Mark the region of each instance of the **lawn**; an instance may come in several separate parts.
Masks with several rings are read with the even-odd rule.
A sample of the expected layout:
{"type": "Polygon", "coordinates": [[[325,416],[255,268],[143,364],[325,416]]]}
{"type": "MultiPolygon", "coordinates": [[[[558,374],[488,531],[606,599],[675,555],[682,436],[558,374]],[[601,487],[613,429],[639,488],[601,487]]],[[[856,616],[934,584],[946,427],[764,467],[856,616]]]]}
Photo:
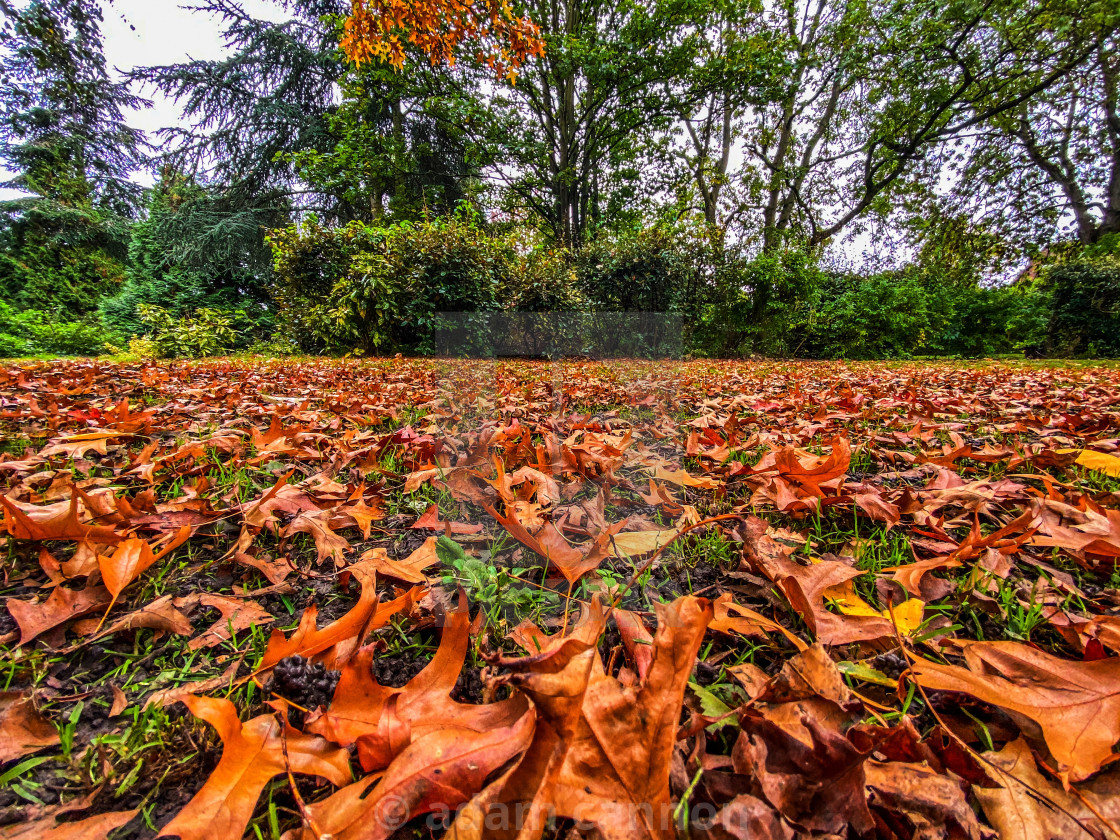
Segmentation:
{"type": "Polygon", "coordinates": [[[355,361],[232,359],[191,363],[25,362],[0,364],[0,545],[5,555],[0,624],[0,838],[97,838],[403,838],[504,836],[603,837],[965,837],[1120,836],[1120,775],[1111,763],[1120,732],[1120,373],[1114,366],[1029,363],[534,362],[394,359],[355,361]]]}

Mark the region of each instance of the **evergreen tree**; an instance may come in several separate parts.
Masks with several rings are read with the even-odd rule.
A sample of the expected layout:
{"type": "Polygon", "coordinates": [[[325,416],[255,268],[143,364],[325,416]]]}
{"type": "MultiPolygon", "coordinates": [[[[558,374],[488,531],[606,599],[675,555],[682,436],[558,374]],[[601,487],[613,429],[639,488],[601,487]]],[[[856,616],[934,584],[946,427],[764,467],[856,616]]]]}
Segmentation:
{"type": "Polygon", "coordinates": [[[129,174],[142,163],[145,146],[141,133],[126,126],[124,110],[144,104],[125,84],[114,80],[107,69],[102,46],[100,4],[92,0],[37,0],[18,7],[9,0],[0,0],[5,49],[0,57],[0,163],[17,174],[5,185],[26,192],[27,196],[0,203],[0,294],[18,307],[40,309],[75,317],[91,313],[101,295],[116,288],[122,280],[129,218],[140,196],[140,189],[128,181],[129,174]]]}

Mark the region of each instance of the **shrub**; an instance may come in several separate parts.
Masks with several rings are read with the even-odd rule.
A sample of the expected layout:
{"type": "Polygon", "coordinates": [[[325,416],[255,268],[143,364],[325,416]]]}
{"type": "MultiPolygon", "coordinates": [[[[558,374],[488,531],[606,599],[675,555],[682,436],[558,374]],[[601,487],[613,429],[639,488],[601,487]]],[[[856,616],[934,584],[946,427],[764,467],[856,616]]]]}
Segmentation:
{"type": "Polygon", "coordinates": [[[692,331],[692,344],[702,355],[725,356],[756,354],[778,357],[803,352],[800,347],[814,294],[824,277],[813,253],[803,249],[792,248],[788,250],[768,252],[750,258],[732,249],[715,249],[710,269],[699,280],[708,287],[695,296],[699,316],[692,331]]]}
{"type": "Polygon", "coordinates": [[[380,229],[355,222],[337,230],[320,226],[316,220],[273,232],[270,237],[275,261],[276,280],[274,294],[282,324],[305,350],[432,352],[439,311],[470,312],[496,310],[498,290],[506,284],[514,254],[503,240],[488,235],[473,215],[463,212],[447,220],[435,220],[414,224],[403,221],[380,229]]]}
{"type": "Polygon", "coordinates": [[[141,320],[151,327],[151,334],[145,339],[134,340],[129,348],[135,355],[156,355],[162,358],[196,358],[218,355],[229,350],[239,338],[234,326],[236,316],[230,312],[205,308],[200,309],[191,317],[176,317],[163,308],[147,304],[140,304],[138,309],[141,320]]]}
{"type": "Polygon", "coordinates": [[[1051,270],[1045,280],[1052,294],[1052,307],[1047,339],[1049,352],[1055,355],[1089,357],[1120,357],[1120,259],[1111,257],[1061,264],[1051,270]]]}
{"type": "Polygon", "coordinates": [[[911,273],[883,273],[869,276],[850,274],[830,274],[825,277],[812,304],[804,329],[800,352],[817,357],[848,358],[905,358],[924,346],[945,322],[949,309],[936,295],[932,295],[920,278],[911,273]]]}
{"type": "Polygon", "coordinates": [[[21,356],[42,353],[65,355],[95,355],[104,351],[106,343],[112,338],[96,319],[90,318],[79,321],[64,321],[58,314],[32,310],[16,312],[0,301],[0,356],[21,356]]]}

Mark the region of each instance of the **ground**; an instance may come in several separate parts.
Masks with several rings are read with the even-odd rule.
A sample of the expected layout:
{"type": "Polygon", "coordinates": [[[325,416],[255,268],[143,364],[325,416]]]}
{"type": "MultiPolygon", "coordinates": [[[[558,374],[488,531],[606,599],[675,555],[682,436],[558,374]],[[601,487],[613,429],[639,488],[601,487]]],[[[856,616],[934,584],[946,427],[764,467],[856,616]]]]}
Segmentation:
{"type": "Polygon", "coordinates": [[[1012,363],[936,364],[412,360],[322,361],[239,359],[188,363],[25,362],[0,365],[0,480],[5,610],[0,610],[0,837],[153,837],[162,830],[187,838],[438,837],[462,804],[456,836],[473,837],[469,816],[515,802],[552,812],[535,827],[550,836],[670,836],[674,825],[699,837],[982,837],[1116,832],[1118,772],[1108,769],[1120,734],[1120,372],[1109,366],[1012,363]],[[618,804],[668,808],[671,820],[623,820],[618,804]]]}

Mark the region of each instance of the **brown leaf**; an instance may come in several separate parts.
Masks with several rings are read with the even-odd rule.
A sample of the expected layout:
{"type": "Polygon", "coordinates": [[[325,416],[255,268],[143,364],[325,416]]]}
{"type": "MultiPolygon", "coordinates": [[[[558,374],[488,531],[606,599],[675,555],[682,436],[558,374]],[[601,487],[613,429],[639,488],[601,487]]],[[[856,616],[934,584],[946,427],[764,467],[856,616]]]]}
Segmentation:
{"type": "Polygon", "coordinates": [[[24,692],[4,691],[0,693],[0,764],[60,743],[58,731],[35,707],[30,694],[24,692]]]}
{"type": "Polygon", "coordinates": [[[842,834],[850,825],[858,834],[867,834],[875,825],[867,803],[865,788],[866,780],[864,764],[870,754],[870,747],[859,747],[841,734],[824,729],[814,718],[806,716],[802,721],[811,738],[808,745],[755,711],[747,710],[741,717],[742,732],[733,754],[735,769],[740,775],[756,780],[758,795],[766,800],[793,824],[811,832],[842,834]]]}
{"type": "Polygon", "coordinates": [[[280,725],[273,715],[261,715],[242,724],[232,703],[223,699],[190,696],[184,700],[193,715],[204,720],[217,730],[223,744],[221,760],[202,788],[179,814],[161,831],[159,836],[177,835],[182,840],[241,840],[261,792],[271,779],[288,771],[323,777],[335,785],[346,785],[351,779],[348,754],[323,740],[291,730],[282,738],[280,725]]]}
{"type": "Polygon", "coordinates": [[[103,579],[115,602],[124,589],[148,568],[181,545],[190,537],[192,530],[191,526],[182,526],[171,540],[157,552],[153,551],[152,546],[145,540],[133,538],[121,542],[112,556],[99,556],[99,564],[103,579]]]}
{"type": "Polygon", "coordinates": [[[23,506],[4,496],[0,496],[0,503],[4,508],[4,530],[14,538],[25,540],[69,540],[116,545],[121,539],[112,526],[98,526],[82,524],[79,514],[79,496],[75,492],[69,501],[43,507],[33,506],[23,506]]]}
{"type": "Polygon", "coordinates": [[[388,604],[380,605],[372,579],[363,577],[361,581],[362,591],[358,601],[351,610],[334,622],[321,629],[317,628],[317,607],[313,604],[305,610],[299,625],[290,638],[286,638],[282,630],[277,629],[273,631],[260,666],[262,670],[270,668],[286,657],[298,655],[310,658],[322,654],[343,643],[352,642],[360,644],[367,630],[384,625],[392,615],[402,611],[410,610],[415,600],[421,593],[419,587],[411,590],[388,604]]]}
{"type": "Polygon", "coordinates": [[[5,840],[104,840],[109,833],[128,824],[139,812],[139,808],[129,811],[103,813],[81,820],[69,822],[57,822],[54,815],[37,821],[10,826],[0,829],[0,839],[5,840]]]}
{"type": "Polygon", "coordinates": [[[452,727],[480,732],[509,725],[527,710],[524,698],[517,697],[498,703],[475,705],[455,702],[450,697],[463,666],[468,648],[470,620],[465,597],[461,595],[459,607],[446,615],[440,645],[430,663],[401,689],[383,686],[374,679],[372,665],[377,652],[372,646],[362,649],[344,666],[329,709],[305,727],[307,731],[319,734],[342,746],[357,743],[359,759],[367,772],[383,769],[415,738],[423,737],[431,730],[452,727]]]}
{"type": "Polygon", "coordinates": [[[342,564],[342,557],[352,549],[349,541],[332,530],[328,523],[330,511],[317,511],[313,512],[301,512],[281,533],[285,538],[297,533],[306,533],[312,536],[317,549],[317,562],[321,564],[328,560],[334,560],[337,566],[342,564]]]}
{"type": "Polygon", "coordinates": [[[371,549],[361,556],[359,563],[368,565],[373,572],[410,583],[427,583],[427,576],[423,574],[423,570],[439,562],[435,547],[438,537],[430,537],[404,560],[398,561],[389,558],[386,549],[380,547],[371,549]]]}
{"type": "Polygon", "coordinates": [[[968,693],[983,701],[1022,715],[1037,723],[1061,773],[1074,781],[1087,779],[1112,757],[1112,748],[1120,739],[1120,659],[1114,658],[1088,662],[1073,662],[1057,658],[1033,647],[1015,642],[976,642],[965,645],[964,654],[968,669],[917,658],[911,671],[925,689],[968,693]]]}
{"type": "Polygon", "coordinates": [[[417,529],[425,529],[436,530],[442,533],[449,527],[452,534],[478,534],[482,532],[482,526],[456,522],[446,523],[439,519],[438,504],[432,504],[425,512],[410,528],[417,529]]]}
{"type": "Polygon", "coordinates": [[[745,636],[766,637],[768,632],[779,632],[792,642],[798,650],[804,650],[807,646],[803,641],[786,628],[758,613],[734,602],[732,593],[724,592],[713,602],[714,617],[708,628],[723,633],[738,633],[745,636]]]}
{"type": "MultiPolygon", "coordinates": [[[[116,620],[95,635],[96,640],[119,632],[143,628],[155,630],[157,634],[170,633],[181,635],[192,635],[193,629],[187,617],[174,606],[171,595],[166,595],[143,607],[116,620]]],[[[89,623],[94,623],[95,619],[89,619],[89,623]]]]}
{"type": "Polygon", "coordinates": [[[198,650],[215,646],[231,638],[233,633],[238,633],[255,625],[268,624],[274,621],[274,617],[254,601],[217,595],[203,594],[198,599],[200,606],[219,610],[222,616],[208,629],[190,641],[188,647],[192,650],[198,650]]]}
{"type": "Polygon", "coordinates": [[[317,833],[305,828],[303,840],[316,840],[325,835],[344,840],[383,840],[412,818],[427,813],[450,815],[482,790],[488,777],[507,762],[521,753],[529,743],[533,733],[534,714],[527,710],[509,726],[498,726],[482,730],[464,729],[449,725],[432,729],[415,739],[391,762],[378,782],[376,776],[345,788],[323,802],[309,808],[317,833]]]}
{"type": "Polygon", "coordinates": [[[39,602],[10,599],[5,605],[21,630],[20,645],[25,644],[41,634],[70,620],[86,615],[109,605],[112,599],[107,589],[101,586],[88,586],[80,591],[60,586],[53,589],[45,601],[39,602]]]}
{"type": "Polygon", "coordinates": [[[958,781],[923,764],[869,761],[864,766],[867,787],[871,792],[871,804],[902,815],[913,825],[930,836],[962,836],[977,840],[981,837],[981,829],[958,781]]]}
{"type": "MultiPolygon", "coordinates": [[[[549,815],[576,817],[593,826],[606,838],[647,838],[675,836],[669,792],[670,763],[684,693],[703,635],[712,613],[709,601],[685,596],[670,605],[657,604],[658,622],[653,661],[644,685],[627,687],[605,673],[597,651],[590,642],[570,637],[539,656],[501,663],[516,670],[505,678],[531,697],[539,718],[532,742],[513,772],[478,797],[479,804],[460,813],[449,836],[461,840],[480,836],[487,817],[498,817],[498,829],[485,831],[487,837],[513,836],[519,826],[525,837],[537,837],[549,815]]],[[[603,628],[603,615],[591,616],[593,640],[603,628]]]]}
{"type": "Polygon", "coordinates": [[[973,791],[990,823],[998,830],[1001,840],[1054,840],[1086,836],[1085,827],[1095,830],[1102,837],[1109,836],[1098,815],[1105,817],[1115,825],[1120,819],[1120,780],[1115,775],[1078,786],[1081,796],[1066,791],[1039,772],[1029,747],[1023,737],[1009,743],[998,753],[985,753],[985,758],[1004,772],[993,776],[1004,785],[1000,788],[984,788],[973,785],[973,791]],[[1040,801],[1027,787],[1043,795],[1048,801],[1040,801]]]}
{"type": "Polygon", "coordinates": [[[764,802],[748,794],[740,794],[721,808],[709,825],[700,830],[693,830],[689,836],[702,840],[792,840],[795,832],[781,817],[776,811],[764,802]]]}

